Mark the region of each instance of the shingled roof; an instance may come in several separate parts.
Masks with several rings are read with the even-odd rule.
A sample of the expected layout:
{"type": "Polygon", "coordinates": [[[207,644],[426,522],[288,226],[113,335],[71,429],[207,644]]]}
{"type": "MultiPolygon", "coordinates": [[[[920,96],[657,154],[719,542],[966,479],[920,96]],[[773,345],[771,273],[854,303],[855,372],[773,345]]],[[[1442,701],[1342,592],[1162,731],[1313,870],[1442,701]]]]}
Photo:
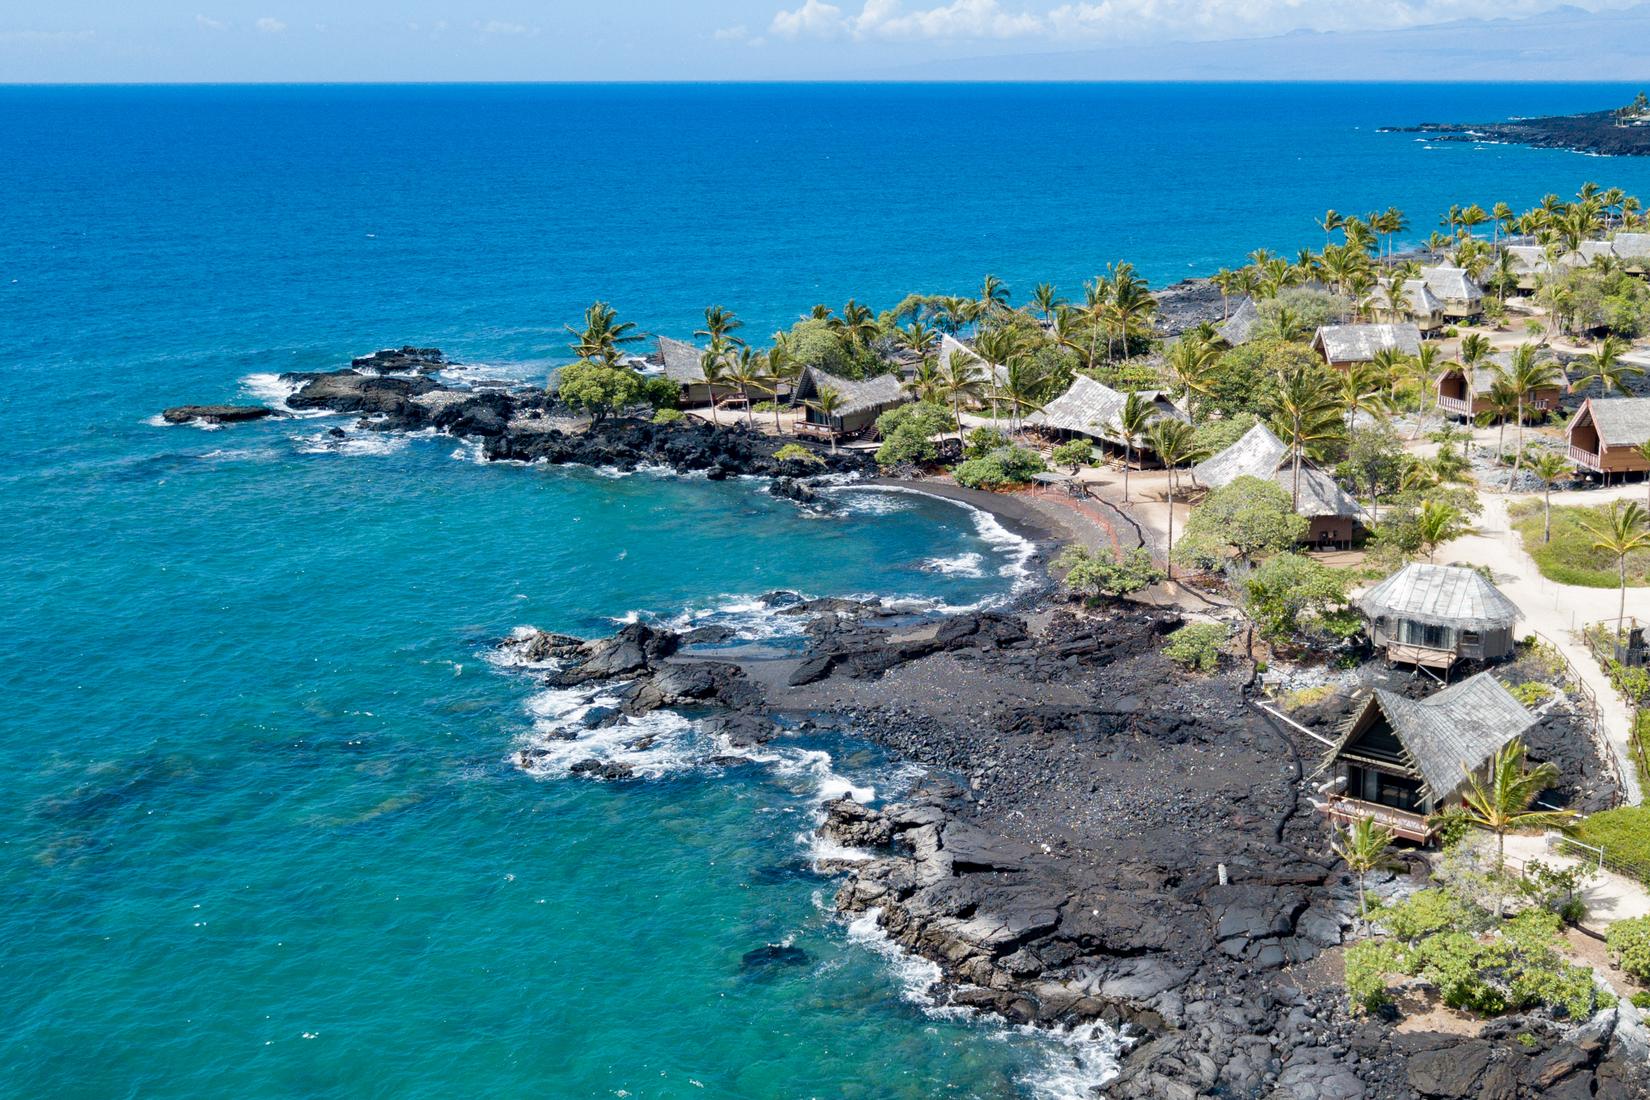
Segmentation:
{"type": "Polygon", "coordinates": [[[1403,288],[1407,305],[1412,314],[1430,315],[1442,312],[1443,304],[1433,292],[1425,278],[1412,278],[1405,281],[1403,288]]]}
{"type": "Polygon", "coordinates": [[[1483,291],[1464,268],[1441,265],[1422,269],[1422,277],[1428,289],[1439,298],[1448,301],[1463,301],[1474,302],[1482,299],[1483,291]]]}
{"type": "Polygon", "coordinates": [[[1419,701],[1382,689],[1376,689],[1363,709],[1357,712],[1328,756],[1331,761],[1346,749],[1369,707],[1378,707],[1403,749],[1408,764],[1422,780],[1432,798],[1440,801],[1461,786],[1469,772],[1478,772],[1503,746],[1525,734],[1537,721],[1491,673],[1483,672],[1419,701]]]}
{"type": "Polygon", "coordinates": [[[1571,421],[1571,426],[1590,411],[1593,424],[1605,446],[1635,446],[1650,439],[1650,398],[1593,398],[1586,402],[1571,421]]]}
{"type": "Polygon", "coordinates": [[[1623,233],[1616,234],[1611,243],[1615,254],[1622,259],[1644,260],[1650,258],[1650,233],[1623,233]]]}
{"type": "Polygon", "coordinates": [[[1318,329],[1314,337],[1312,346],[1332,362],[1371,362],[1379,351],[1393,349],[1410,356],[1419,355],[1421,344],[1421,333],[1414,323],[1391,324],[1356,324],[1325,326],[1318,329]]]}
{"type": "Polygon", "coordinates": [[[1533,245],[1513,245],[1503,249],[1513,257],[1513,270],[1519,274],[1550,275],[1554,270],[1554,264],[1547,259],[1545,247],[1533,245]]]}
{"type": "Polygon", "coordinates": [[[704,384],[705,378],[701,362],[702,349],[692,344],[662,336],[657,341],[663,364],[663,372],[666,377],[680,385],[704,384]]]}
{"type": "MultiPolygon", "coordinates": [[[[1027,424],[1080,434],[1099,439],[1108,437],[1110,431],[1117,426],[1127,395],[1079,373],[1065,392],[1045,404],[1043,409],[1023,418],[1027,424]]],[[[1140,396],[1155,406],[1157,415],[1185,419],[1183,415],[1163,393],[1156,391],[1140,391],[1140,396]]]]}
{"type": "Polygon", "coordinates": [[[891,408],[912,399],[902,387],[901,380],[894,374],[885,374],[862,380],[846,379],[810,366],[804,369],[797,386],[796,399],[801,402],[816,396],[821,388],[828,387],[842,396],[844,402],[832,414],[836,417],[843,417],[878,408],[891,408]]]}
{"type": "Polygon", "coordinates": [[[1472,568],[1412,562],[1367,591],[1358,601],[1358,607],[1371,619],[1384,617],[1469,630],[1508,629],[1521,616],[1518,608],[1489,581],[1472,568]]]}
{"type": "Polygon", "coordinates": [[[1246,295],[1231,313],[1227,320],[1218,326],[1216,330],[1219,337],[1231,347],[1241,346],[1253,338],[1254,332],[1261,318],[1253,298],[1246,295]]]}
{"type": "Polygon", "coordinates": [[[946,365],[953,353],[960,352],[972,360],[985,379],[999,386],[1005,382],[1007,371],[1005,367],[987,362],[976,350],[967,346],[950,334],[942,334],[936,353],[936,361],[942,368],[946,365]]]}
{"type": "MultiPolygon", "coordinates": [[[[1273,481],[1292,494],[1294,490],[1293,470],[1287,446],[1264,425],[1257,424],[1231,446],[1193,467],[1192,473],[1197,483],[1213,488],[1220,488],[1243,476],[1273,481]]],[[[1346,516],[1363,518],[1363,508],[1329,476],[1307,462],[1302,462],[1297,513],[1304,516],[1346,516]]]]}
{"type": "Polygon", "coordinates": [[[1589,263],[1601,257],[1612,257],[1617,256],[1611,241],[1605,240],[1590,240],[1581,242],[1579,252],[1582,259],[1589,263]]]}

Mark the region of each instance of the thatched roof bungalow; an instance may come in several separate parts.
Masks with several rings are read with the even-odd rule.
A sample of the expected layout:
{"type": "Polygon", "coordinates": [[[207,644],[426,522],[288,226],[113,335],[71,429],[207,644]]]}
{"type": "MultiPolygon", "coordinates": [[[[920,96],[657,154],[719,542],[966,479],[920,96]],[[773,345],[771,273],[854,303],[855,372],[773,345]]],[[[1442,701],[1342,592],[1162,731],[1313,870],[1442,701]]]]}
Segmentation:
{"type": "MultiPolygon", "coordinates": [[[[1103,442],[1113,442],[1113,434],[1120,424],[1120,416],[1128,395],[1079,373],[1065,392],[1045,404],[1043,408],[1024,417],[1024,424],[1059,433],[1083,436],[1103,442]]],[[[1164,393],[1156,391],[1140,391],[1140,396],[1153,405],[1154,419],[1170,417],[1184,421],[1188,418],[1164,393]]],[[[1143,449],[1137,443],[1136,453],[1143,449]]]]}
{"type": "Polygon", "coordinates": [[[804,406],[804,416],[796,425],[797,433],[833,440],[860,434],[871,428],[881,413],[913,400],[897,375],[885,374],[862,380],[845,379],[811,366],[803,370],[797,384],[795,400],[804,406]],[[827,416],[809,403],[818,401],[821,392],[827,389],[834,391],[843,402],[827,416]]]}
{"type": "Polygon", "coordinates": [[[1537,245],[1514,245],[1505,247],[1504,251],[1512,256],[1512,270],[1516,284],[1521,290],[1532,291],[1538,288],[1544,280],[1553,276],[1563,269],[1575,266],[1576,257],[1560,258],[1555,262],[1548,259],[1546,247],[1537,245]]]}
{"type": "Polygon", "coordinates": [[[1364,308],[1371,311],[1375,317],[1391,322],[1411,322],[1424,334],[1429,334],[1442,328],[1445,323],[1444,305],[1432,292],[1423,278],[1410,278],[1403,283],[1401,300],[1395,310],[1384,289],[1373,292],[1365,299],[1364,308]]]}
{"type": "MultiPolygon", "coordinates": [[[[1320,546],[1349,546],[1362,535],[1367,526],[1363,508],[1326,473],[1303,459],[1296,512],[1311,522],[1301,537],[1302,542],[1320,546]]],[[[1293,467],[1288,447],[1264,425],[1258,424],[1231,446],[1193,467],[1194,482],[1212,488],[1220,488],[1244,476],[1273,481],[1289,493],[1294,491],[1293,467]]]]}
{"type": "Polygon", "coordinates": [[[1610,243],[1614,254],[1621,262],[1625,270],[1638,274],[1650,274],[1650,233],[1632,232],[1617,233],[1610,243]]]}
{"type": "Polygon", "coordinates": [[[1333,325],[1320,327],[1313,337],[1312,346],[1332,368],[1345,370],[1356,364],[1371,362],[1382,350],[1394,350],[1410,356],[1419,355],[1422,339],[1420,329],[1413,323],[1402,323],[1333,325]]]}
{"type": "Polygon", "coordinates": [[[1389,661],[1448,670],[1460,659],[1495,660],[1511,655],[1515,645],[1513,628],[1520,615],[1518,607],[1475,569],[1412,562],[1367,591],[1356,603],[1368,622],[1373,644],[1385,649],[1389,661]]]}
{"type": "Polygon", "coordinates": [[[1607,482],[1614,474],[1643,473],[1650,477],[1650,464],[1636,449],[1650,438],[1650,398],[1589,398],[1570,420],[1566,428],[1570,458],[1580,469],[1602,475],[1607,482]]]}
{"type": "MultiPolygon", "coordinates": [[[[1001,386],[1006,380],[1007,369],[1003,366],[987,362],[975,349],[969,347],[950,334],[942,334],[941,338],[936,350],[936,361],[942,368],[947,364],[954,353],[960,353],[973,362],[986,386],[1001,386]]],[[[984,404],[989,402],[981,399],[976,404],[984,404]]]]}
{"type": "MultiPolygon", "coordinates": [[[[1459,363],[1446,366],[1435,381],[1436,406],[1446,414],[1469,418],[1492,410],[1491,393],[1502,371],[1511,365],[1511,352],[1501,351],[1491,357],[1492,366],[1475,368],[1470,371],[1459,363]]],[[[1546,413],[1559,408],[1562,396],[1569,391],[1569,380],[1562,363],[1549,355],[1547,359],[1558,369],[1558,381],[1530,392],[1525,398],[1526,418],[1532,413],[1546,413]]]]}
{"type": "Polygon", "coordinates": [[[1469,777],[1487,780],[1496,754],[1510,742],[1523,736],[1537,721],[1494,676],[1485,671],[1420,701],[1378,688],[1348,722],[1318,771],[1333,776],[1319,809],[1342,821],[1370,818],[1408,840],[1426,844],[1434,832],[1428,816],[1459,804],[1469,777]]]}
{"type": "Polygon", "coordinates": [[[1227,319],[1215,328],[1217,335],[1229,346],[1234,348],[1242,346],[1253,339],[1261,319],[1253,297],[1245,296],[1230,313],[1227,319]]]}
{"type": "Polygon", "coordinates": [[[1442,303],[1444,316],[1451,319],[1462,320],[1475,317],[1482,312],[1484,295],[1482,289],[1466,270],[1458,267],[1441,265],[1424,268],[1421,276],[1430,294],[1442,303]]]}
{"type": "Polygon", "coordinates": [[[738,392],[737,387],[719,384],[713,387],[706,382],[702,360],[703,350],[696,345],[661,336],[657,340],[663,375],[678,385],[680,404],[685,407],[705,406],[738,392]]]}

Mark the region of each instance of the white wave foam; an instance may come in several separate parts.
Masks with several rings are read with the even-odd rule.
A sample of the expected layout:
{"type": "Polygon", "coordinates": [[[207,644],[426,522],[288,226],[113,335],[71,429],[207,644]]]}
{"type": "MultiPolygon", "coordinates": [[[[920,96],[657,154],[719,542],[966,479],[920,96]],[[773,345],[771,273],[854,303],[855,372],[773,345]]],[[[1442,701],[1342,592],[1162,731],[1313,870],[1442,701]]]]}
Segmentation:
{"type": "Polygon", "coordinates": [[[340,415],[328,409],[293,409],[286,401],[301,387],[301,383],[287,380],[277,373],[260,373],[248,374],[239,381],[247,394],[288,416],[307,419],[340,415]]]}
{"type": "Polygon", "coordinates": [[[292,436],[300,454],[336,454],[356,456],[394,454],[406,449],[413,436],[401,433],[379,432],[348,433],[342,437],[333,436],[328,431],[309,435],[292,436]]]}
{"type": "Polygon", "coordinates": [[[602,690],[594,693],[577,689],[545,689],[528,700],[528,711],[534,716],[533,733],[526,737],[517,764],[530,775],[565,776],[577,762],[592,760],[623,765],[640,777],[656,778],[700,764],[708,755],[695,724],[678,714],[662,710],[639,716],[627,716],[611,724],[585,729],[581,723],[593,708],[616,706],[621,699],[602,690]]]}
{"type": "Polygon", "coordinates": [[[981,578],[985,575],[982,566],[984,558],[980,553],[967,552],[950,558],[932,558],[924,561],[924,568],[937,573],[974,578],[981,578]]]}
{"type": "MultiPolygon", "coordinates": [[[[479,465],[488,465],[481,439],[468,439],[460,442],[459,446],[454,449],[450,457],[455,460],[466,461],[479,465]]],[[[526,463],[516,463],[520,465],[526,465],[526,463]]]]}
{"type": "Polygon", "coordinates": [[[873,908],[848,923],[847,932],[849,941],[868,949],[886,960],[905,1000],[931,1011],[939,1007],[933,991],[944,975],[937,964],[905,951],[888,936],[880,921],[881,910],[873,908]]]}

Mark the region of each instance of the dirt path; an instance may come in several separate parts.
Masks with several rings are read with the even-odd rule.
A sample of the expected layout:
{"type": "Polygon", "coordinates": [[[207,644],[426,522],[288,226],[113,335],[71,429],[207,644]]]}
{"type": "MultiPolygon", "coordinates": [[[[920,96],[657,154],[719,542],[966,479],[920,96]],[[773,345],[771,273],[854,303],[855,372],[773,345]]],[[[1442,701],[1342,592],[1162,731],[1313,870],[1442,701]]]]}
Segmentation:
{"type": "MultiPolygon", "coordinates": [[[[1643,798],[1631,757],[1629,711],[1578,634],[1587,624],[1615,618],[1619,604],[1619,591],[1559,584],[1542,577],[1535,562],[1525,552],[1508,516],[1508,506],[1515,497],[1485,493],[1480,496],[1484,509],[1477,532],[1440,547],[1436,560],[1445,563],[1468,563],[1489,566],[1500,589],[1522,610],[1524,631],[1538,632],[1565,655],[1598,698],[1601,721],[1618,763],[1628,802],[1638,804],[1643,798]]],[[[1576,493],[1567,495],[1597,499],[1596,493],[1576,493]]],[[[1634,595],[1629,592],[1629,609],[1633,607],[1634,595]]]]}

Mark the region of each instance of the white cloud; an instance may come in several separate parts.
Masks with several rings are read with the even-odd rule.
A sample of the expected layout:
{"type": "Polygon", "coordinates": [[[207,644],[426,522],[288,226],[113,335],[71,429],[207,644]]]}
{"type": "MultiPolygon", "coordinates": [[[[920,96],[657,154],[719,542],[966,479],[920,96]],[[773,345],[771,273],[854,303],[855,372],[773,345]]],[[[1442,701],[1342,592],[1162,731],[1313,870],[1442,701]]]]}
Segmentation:
{"type": "Polygon", "coordinates": [[[0,31],[0,45],[63,45],[87,41],[94,38],[96,32],[92,30],[61,31],[18,30],[16,31],[0,31]]]}
{"type": "MultiPolygon", "coordinates": [[[[960,0],[907,10],[900,0],[863,0],[857,15],[824,0],[805,0],[801,6],[776,12],[769,31],[780,38],[857,39],[994,40],[1033,37],[1061,40],[1114,41],[1220,39],[1281,34],[1299,30],[1322,31],[1400,28],[1466,19],[1529,16],[1564,6],[1565,0],[1068,0],[1053,6],[1006,6],[1005,0],[960,0]]],[[[1639,0],[1588,0],[1575,6],[1598,10],[1628,7],[1639,0]]]]}
{"type": "Polygon", "coordinates": [[[258,19],[255,24],[257,31],[264,34],[279,34],[287,30],[287,24],[277,19],[267,16],[258,19]]]}
{"type": "Polygon", "coordinates": [[[749,37],[749,29],[743,24],[716,30],[712,36],[715,41],[731,43],[745,42],[749,37]]]}
{"type": "Polygon", "coordinates": [[[482,35],[495,36],[535,36],[540,33],[540,28],[517,23],[494,20],[490,20],[477,25],[482,35]]]}
{"type": "Polygon", "coordinates": [[[224,21],[197,14],[195,18],[196,23],[201,29],[218,32],[229,30],[229,24],[224,21]]]}

